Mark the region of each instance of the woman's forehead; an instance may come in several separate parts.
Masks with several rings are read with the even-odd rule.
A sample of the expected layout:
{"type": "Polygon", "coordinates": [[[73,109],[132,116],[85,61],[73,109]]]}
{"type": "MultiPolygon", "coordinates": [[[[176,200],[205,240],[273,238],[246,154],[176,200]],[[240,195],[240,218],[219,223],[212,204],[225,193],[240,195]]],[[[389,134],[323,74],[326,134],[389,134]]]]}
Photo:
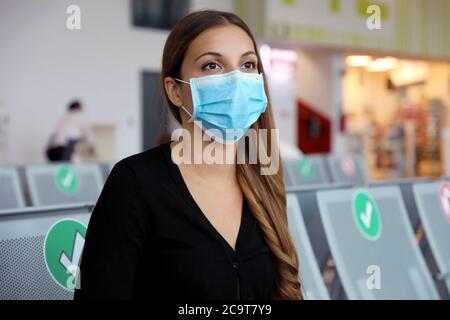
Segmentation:
{"type": "Polygon", "coordinates": [[[238,26],[229,24],[229,25],[220,26],[209,29],[203,32],[195,39],[191,43],[186,53],[186,58],[194,60],[199,56],[206,52],[216,52],[221,54],[225,57],[230,56],[230,57],[239,56],[246,52],[255,50],[252,40],[246,32],[238,26]]]}

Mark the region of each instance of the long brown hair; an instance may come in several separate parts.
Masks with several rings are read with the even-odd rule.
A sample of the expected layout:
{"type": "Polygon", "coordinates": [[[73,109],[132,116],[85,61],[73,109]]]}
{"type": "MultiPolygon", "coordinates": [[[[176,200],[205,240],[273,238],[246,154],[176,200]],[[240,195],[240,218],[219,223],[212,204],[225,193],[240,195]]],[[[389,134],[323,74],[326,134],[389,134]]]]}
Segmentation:
{"type": "MultiPolygon", "coordinates": [[[[264,234],[266,241],[275,257],[276,273],[274,287],[272,293],[272,299],[285,299],[294,300],[303,298],[299,276],[299,264],[295,248],[288,229],[286,209],[286,200],[282,169],[280,163],[280,169],[275,175],[260,175],[261,164],[259,162],[255,165],[247,164],[238,164],[237,171],[237,178],[244,195],[251,210],[258,222],[264,234]]],[[[253,42],[258,58],[258,70],[265,75],[255,40],[249,28],[239,17],[232,13],[208,10],[190,13],[177,23],[171,32],[164,47],[162,66],[162,86],[166,77],[180,77],[181,66],[190,43],[204,31],[210,28],[228,24],[236,25],[246,32],[253,42]]],[[[265,129],[269,131],[275,127],[269,98],[267,110],[251,128],[257,129],[265,129]]],[[[164,89],[167,102],[172,113],[177,121],[181,123],[179,108],[172,104],[164,89]]],[[[268,154],[273,154],[271,149],[272,143],[270,134],[268,134],[265,146],[268,154]]],[[[268,89],[265,83],[265,90],[268,97],[268,89]]]]}

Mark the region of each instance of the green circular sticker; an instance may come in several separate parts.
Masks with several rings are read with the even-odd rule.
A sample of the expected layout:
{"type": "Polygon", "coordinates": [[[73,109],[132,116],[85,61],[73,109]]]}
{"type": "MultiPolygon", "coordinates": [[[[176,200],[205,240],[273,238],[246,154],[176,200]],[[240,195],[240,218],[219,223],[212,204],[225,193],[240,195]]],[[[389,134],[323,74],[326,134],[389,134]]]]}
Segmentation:
{"type": "Polygon", "coordinates": [[[300,160],[298,166],[299,171],[302,177],[306,179],[310,179],[314,177],[315,174],[314,169],[310,160],[306,158],[304,158],[300,160]]]}
{"type": "Polygon", "coordinates": [[[360,192],[355,195],[353,203],[353,212],[356,223],[358,228],[363,235],[368,239],[372,241],[376,240],[380,237],[381,233],[381,217],[378,208],[374,199],[368,194],[363,192],[360,192]]]}
{"type": "Polygon", "coordinates": [[[77,174],[75,168],[69,165],[65,165],[58,168],[55,178],[56,185],[59,190],[63,193],[69,195],[74,194],[79,188],[79,183],[77,174]]]}
{"type": "Polygon", "coordinates": [[[57,222],[50,227],[47,233],[44,243],[44,255],[47,268],[54,281],[66,290],[73,291],[76,287],[76,280],[79,273],[79,266],[84,245],[87,227],[78,221],[70,219],[64,219],[57,222]]]}

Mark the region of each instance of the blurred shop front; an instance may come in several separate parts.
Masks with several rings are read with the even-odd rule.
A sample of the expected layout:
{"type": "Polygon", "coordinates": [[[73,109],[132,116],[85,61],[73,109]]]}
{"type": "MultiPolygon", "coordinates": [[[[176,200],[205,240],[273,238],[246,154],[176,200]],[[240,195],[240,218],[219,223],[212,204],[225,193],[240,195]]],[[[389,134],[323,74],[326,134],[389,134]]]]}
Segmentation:
{"type": "Polygon", "coordinates": [[[450,95],[449,84],[450,66],[447,62],[420,60],[413,60],[390,57],[359,56],[347,56],[346,72],[344,78],[344,109],[343,130],[349,139],[353,139],[355,151],[362,152],[365,156],[370,172],[374,178],[394,178],[408,176],[421,176],[438,177],[449,172],[446,167],[449,144],[448,118],[447,109],[450,95]]]}
{"type": "Polygon", "coordinates": [[[418,176],[437,177],[450,174],[450,135],[447,109],[450,105],[450,22],[446,16],[450,9],[450,1],[392,0],[374,1],[360,0],[344,1],[340,0],[244,1],[237,0],[236,11],[247,21],[258,36],[266,73],[269,79],[275,117],[282,142],[297,146],[303,154],[339,154],[357,153],[363,155],[370,178],[376,180],[418,176]],[[371,11],[370,5],[376,5],[379,11],[371,11]],[[379,25],[373,23],[379,17],[379,25]]]}

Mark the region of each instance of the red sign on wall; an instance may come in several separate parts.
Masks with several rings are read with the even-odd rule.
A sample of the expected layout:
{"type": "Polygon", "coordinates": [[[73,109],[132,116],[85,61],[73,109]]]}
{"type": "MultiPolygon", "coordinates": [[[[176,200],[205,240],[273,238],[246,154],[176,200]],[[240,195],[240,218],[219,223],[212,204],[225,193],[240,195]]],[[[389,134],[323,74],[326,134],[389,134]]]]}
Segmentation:
{"type": "Polygon", "coordinates": [[[325,116],[317,111],[311,106],[299,100],[298,105],[298,146],[302,152],[306,154],[323,153],[331,153],[331,122],[328,117],[325,116]]]}

